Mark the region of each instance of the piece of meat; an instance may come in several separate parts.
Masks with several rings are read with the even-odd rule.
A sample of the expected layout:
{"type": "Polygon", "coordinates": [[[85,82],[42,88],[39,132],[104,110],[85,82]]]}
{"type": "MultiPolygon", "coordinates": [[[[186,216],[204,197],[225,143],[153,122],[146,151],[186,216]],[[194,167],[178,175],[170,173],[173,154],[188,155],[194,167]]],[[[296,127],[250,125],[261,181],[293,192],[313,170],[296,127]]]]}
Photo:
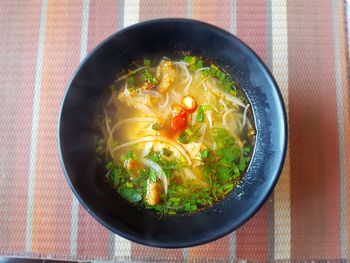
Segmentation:
{"type": "Polygon", "coordinates": [[[164,93],[170,86],[174,81],[175,79],[175,67],[173,63],[171,61],[167,60],[161,60],[161,61],[158,67],[157,68],[156,76],[159,81],[159,92],[164,93]]]}
{"type": "Polygon", "coordinates": [[[153,183],[148,180],[147,181],[147,187],[146,196],[146,200],[148,204],[153,206],[158,204],[160,199],[160,186],[158,182],[155,182],[153,183]]]}

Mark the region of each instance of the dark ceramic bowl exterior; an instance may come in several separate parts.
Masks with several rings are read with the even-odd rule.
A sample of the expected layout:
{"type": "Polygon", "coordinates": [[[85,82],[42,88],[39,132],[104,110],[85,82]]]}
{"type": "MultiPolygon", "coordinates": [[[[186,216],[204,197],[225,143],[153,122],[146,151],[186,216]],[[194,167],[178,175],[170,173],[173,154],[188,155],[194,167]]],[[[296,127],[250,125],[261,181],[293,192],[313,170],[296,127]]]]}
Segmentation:
{"type": "Polygon", "coordinates": [[[140,23],[118,32],[103,42],[88,55],[78,68],[69,84],[63,99],[59,120],[59,152],[64,172],[71,189],[88,212],[102,224],[110,230],[128,239],[142,244],[159,247],[175,248],[199,245],[219,238],[238,228],[256,213],[266,200],[276,184],[284,162],[287,142],[287,121],[282,98],[275,80],[258,56],[246,45],[232,34],[211,25],[197,21],[182,19],[162,19],[140,23]],[[256,144],[251,162],[241,185],[232,192],[223,200],[211,207],[197,213],[162,217],[157,214],[134,207],[120,197],[104,180],[97,172],[98,168],[95,161],[93,137],[97,132],[93,122],[97,109],[97,101],[106,91],[106,87],[113,81],[114,77],[132,61],[141,58],[145,55],[156,54],[172,55],[183,51],[208,58],[227,70],[241,85],[250,101],[254,114],[257,131],[256,144]]]}

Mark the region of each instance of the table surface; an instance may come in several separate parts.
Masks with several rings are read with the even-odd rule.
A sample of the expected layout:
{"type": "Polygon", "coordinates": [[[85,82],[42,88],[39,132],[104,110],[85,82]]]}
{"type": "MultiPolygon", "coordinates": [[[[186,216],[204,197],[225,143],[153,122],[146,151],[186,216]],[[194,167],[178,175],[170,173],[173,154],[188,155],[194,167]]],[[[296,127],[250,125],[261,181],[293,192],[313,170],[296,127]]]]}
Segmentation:
{"type": "Polygon", "coordinates": [[[7,255],[82,260],[156,261],[160,262],[187,261],[223,262],[236,259],[261,260],[296,259],[350,259],[350,144],[349,33],[348,22],[350,10],[347,1],[333,0],[317,0],[313,1],[297,0],[180,0],[172,1],[138,0],[21,1],[1,0],[0,5],[0,255],[7,255]],[[273,73],[279,85],[285,101],[289,124],[289,147],[282,175],[274,192],[260,211],[247,223],[237,231],[217,241],[201,246],[183,249],[167,250],[146,247],[131,242],[109,232],[95,221],[79,204],[68,187],[59,164],[57,148],[57,118],[60,101],[68,81],[74,70],[87,53],[101,41],[117,30],[137,22],[159,17],[186,17],[209,22],[232,32],[251,46],[266,63],[273,73]]]}

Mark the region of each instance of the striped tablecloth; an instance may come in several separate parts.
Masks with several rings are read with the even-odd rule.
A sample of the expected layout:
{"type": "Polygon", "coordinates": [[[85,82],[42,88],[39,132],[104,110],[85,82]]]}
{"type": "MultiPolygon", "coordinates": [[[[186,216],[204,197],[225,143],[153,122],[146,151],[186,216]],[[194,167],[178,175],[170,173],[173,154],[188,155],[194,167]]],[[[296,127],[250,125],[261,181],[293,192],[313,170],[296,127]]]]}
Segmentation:
{"type": "Polygon", "coordinates": [[[350,8],[345,0],[186,0],[169,1],[159,0],[75,0],[70,1],[38,0],[28,1],[0,0],[0,255],[7,255],[82,260],[110,260],[171,262],[175,261],[206,262],[224,262],[236,259],[253,260],[350,259],[350,137],[349,42],[348,27],[350,8]],[[282,175],[274,192],[261,210],[246,224],[235,232],[217,241],[202,246],[185,249],[169,250],[150,248],[130,242],[109,232],[95,221],[78,203],[68,187],[59,164],[57,148],[57,118],[60,101],[67,83],[74,70],[87,53],[101,41],[114,32],[137,22],[159,17],[186,17],[209,22],[232,32],[249,44],[267,64],[276,78],[284,98],[289,118],[289,147],[282,175]]]}

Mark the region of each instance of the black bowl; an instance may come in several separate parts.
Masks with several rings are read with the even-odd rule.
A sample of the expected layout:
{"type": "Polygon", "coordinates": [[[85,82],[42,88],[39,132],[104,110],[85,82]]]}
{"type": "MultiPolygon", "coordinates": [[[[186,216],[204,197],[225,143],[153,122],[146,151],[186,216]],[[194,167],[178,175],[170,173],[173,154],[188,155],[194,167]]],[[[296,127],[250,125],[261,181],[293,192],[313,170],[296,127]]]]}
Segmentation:
{"type": "Polygon", "coordinates": [[[198,245],[217,239],[231,232],[243,224],[258,211],[274,188],[282,168],[286,152],[287,136],[287,122],[282,98],[277,85],[271,74],[261,60],[247,45],[231,34],[217,27],[197,21],[182,19],[162,19],[140,23],[120,31],[110,37],[93,50],[80,65],[69,84],[63,99],[59,120],[59,152],[64,172],[71,188],[80,202],[94,218],[110,230],[126,238],[139,243],[152,246],[174,248],[198,245]],[[135,207],[124,201],[98,173],[95,158],[93,138],[96,133],[96,128],[92,123],[97,110],[97,102],[107,91],[107,87],[119,72],[135,60],[151,54],[175,55],[184,51],[210,59],[226,70],[240,83],[252,105],[257,132],[256,144],[251,162],[243,181],[242,185],[229,194],[225,199],[211,207],[197,213],[159,217],[156,213],[145,211],[135,207]]]}

